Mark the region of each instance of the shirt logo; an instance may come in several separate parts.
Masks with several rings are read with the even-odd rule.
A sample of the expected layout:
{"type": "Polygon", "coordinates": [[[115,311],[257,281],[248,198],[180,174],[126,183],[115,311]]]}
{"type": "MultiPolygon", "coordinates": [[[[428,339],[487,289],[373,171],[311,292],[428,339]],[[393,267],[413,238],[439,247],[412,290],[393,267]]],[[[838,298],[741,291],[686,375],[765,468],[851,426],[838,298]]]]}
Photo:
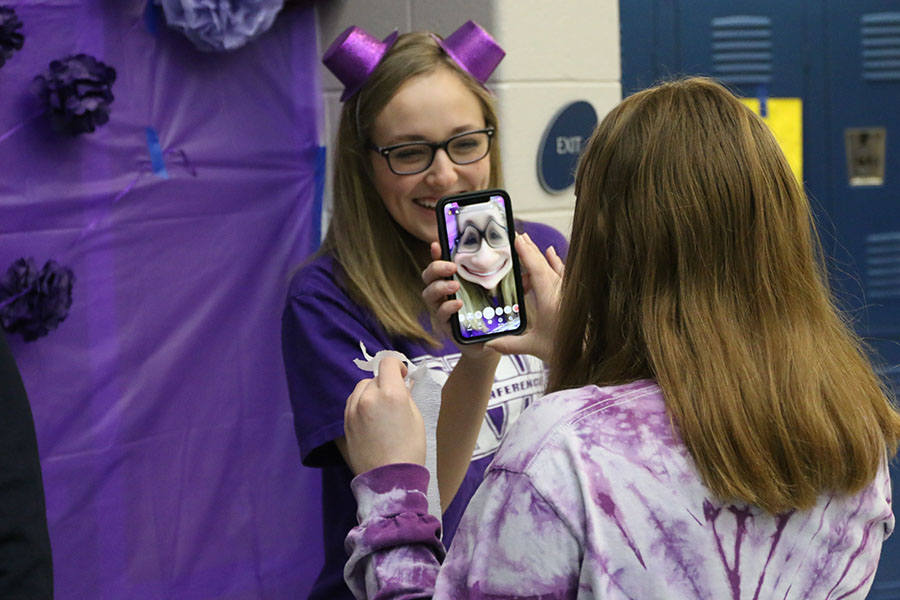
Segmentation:
{"type": "MultiPolygon", "coordinates": [[[[545,369],[543,363],[535,357],[519,355],[502,356],[497,369],[489,403],[473,454],[473,460],[487,456],[495,452],[507,431],[528,405],[543,394],[546,381],[545,369]]],[[[413,362],[418,365],[424,363],[432,372],[436,381],[443,386],[452,368],[460,359],[460,354],[456,353],[438,357],[428,355],[415,358],[413,362]]]]}

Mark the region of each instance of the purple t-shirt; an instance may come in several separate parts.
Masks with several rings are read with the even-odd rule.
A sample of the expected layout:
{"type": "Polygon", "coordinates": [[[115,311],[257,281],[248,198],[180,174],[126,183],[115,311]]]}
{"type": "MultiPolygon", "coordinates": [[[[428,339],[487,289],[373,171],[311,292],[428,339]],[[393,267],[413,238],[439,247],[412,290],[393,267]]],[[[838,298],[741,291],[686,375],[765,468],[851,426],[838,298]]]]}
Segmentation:
{"type": "Polygon", "coordinates": [[[862,600],[871,586],[883,542],[892,531],[891,488],[886,462],[871,483],[856,495],[823,494],[812,509],[773,515],[751,505],[719,501],[705,488],[683,443],[673,430],[661,391],[652,380],[605,388],[591,386],[552,394],[536,401],[508,433],[462,520],[453,545],[441,567],[444,549],[437,536],[438,521],[422,509],[428,471],[417,465],[388,465],[361,475],[352,482],[358,500],[360,525],[346,538],[351,554],[347,567],[347,579],[357,592],[380,598],[503,599],[782,600],[843,599],[862,600]]]}
{"type": "MultiPolygon", "coordinates": [[[[450,339],[440,348],[433,348],[408,338],[390,336],[367,309],[354,302],[346,293],[337,265],[329,255],[321,255],[296,273],[291,282],[282,324],[282,347],[297,436],[304,465],[322,468],[325,565],[309,596],[309,600],[354,598],[342,579],[347,556],[343,539],[356,524],[356,502],[350,490],[352,475],[332,441],[344,435],[343,418],[345,402],[357,382],[368,375],[354,366],[353,359],[362,358],[359,343],[363,342],[370,354],[386,349],[402,352],[417,365],[425,363],[433,371],[436,381],[443,383],[461,355],[450,339]]],[[[478,437],[472,461],[458,492],[443,516],[443,541],[449,545],[467,503],[478,486],[503,434],[527,405],[542,394],[544,386],[544,368],[540,360],[527,356],[510,356],[501,358],[484,423],[478,437]]],[[[535,223],[517,222],[517,230],[527,233],[542,250],[551,245],[564,257],[568,247],[566,239],[552,227],[535,223]]]]}

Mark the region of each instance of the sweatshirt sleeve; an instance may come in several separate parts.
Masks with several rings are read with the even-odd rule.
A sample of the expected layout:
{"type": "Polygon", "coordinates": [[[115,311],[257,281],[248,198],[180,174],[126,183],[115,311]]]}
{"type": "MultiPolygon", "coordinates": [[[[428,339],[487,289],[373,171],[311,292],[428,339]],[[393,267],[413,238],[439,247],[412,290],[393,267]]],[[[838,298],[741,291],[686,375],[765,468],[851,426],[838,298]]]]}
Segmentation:
{"type": "Polygon", "coordinates": [[[430,473],[423,466],[411,464],[393,464],[374,469],[355,477],[351,484],[358,506],[357,517],[360,525],[351,530],[345,541],[345,547],[350,557],[345,566],[344,576],[348,586],[358,599],[372,598],[382,600],[432,598],[439,565],[445,554],[440,538],[440,522],[429,513],[426,492],[430,473]]]}
{"type": "Polygon", "coordinates": [[[422,467],[411,465],[391,465],[370,472],[354,479],[354,490],[360,505],[360,525],[347,537],[347,548],[351,555],[344,576],[358,598],[397,599],[548,600],[568,599],[577,597],[582,552],[580,542],[550,503],[533,486],[526,474],[493,469],[469,504],[445,564],[439,565],[444,551],[437,537],[437,521],[429,521],[424,496],[427,474],[422,467]]]}

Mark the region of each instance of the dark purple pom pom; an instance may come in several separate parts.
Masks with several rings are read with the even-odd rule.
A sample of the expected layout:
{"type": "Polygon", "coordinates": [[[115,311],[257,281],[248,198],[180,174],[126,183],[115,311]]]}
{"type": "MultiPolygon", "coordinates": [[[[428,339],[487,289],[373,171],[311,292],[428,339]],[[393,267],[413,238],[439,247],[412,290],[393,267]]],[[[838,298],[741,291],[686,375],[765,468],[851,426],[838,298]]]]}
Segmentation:
{"type": "Polygon", "coordinates": [[[20,258],[0,278],[0,325],[9,332],[21,334],[25,341],[32,341],[46,335],[65,319],[71,306],[74,275],[70,268],[63,267],[53,260],[47,261],[39,273],[32,258],[20,258]]]}
{"type": "Polygon", "coordinates": [[[93,57],[85,54],[80,54],[52,61],[46,74],[37,76],[33,83],[35,91],[45,106],[49,109],[56,129],[74,136],[82,133],[93,132],[97,126],[105,124],[109,119],[110,105],[114,98],[110,88],[116,77],[116,71],[93,57]]]}
{"type": "Polygon", "coordinates": [[[18,30],[22,28],[22,22],[18,18],[14,9],[6,6],[0,6],[0,67],[3,67],[6,61],[12,57],[14,53],[22,48],[24,41],[24,37],[18,30]]]}
{"type": "Polygon", "coordinates": [[[35,286],[38,276],[38,271],[32,258],[20,258],[12,264],[0,278],[0,323],[6,330],[13,331],[16,324],[28,318],[30,312],[28,302],[28,295],[35,286]]]}

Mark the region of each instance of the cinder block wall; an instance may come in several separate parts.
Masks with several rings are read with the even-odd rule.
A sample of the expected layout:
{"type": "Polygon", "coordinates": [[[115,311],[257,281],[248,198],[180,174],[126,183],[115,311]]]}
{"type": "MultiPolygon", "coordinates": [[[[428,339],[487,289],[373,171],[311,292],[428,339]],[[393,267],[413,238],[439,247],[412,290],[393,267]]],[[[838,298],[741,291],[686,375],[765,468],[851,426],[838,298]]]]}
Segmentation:
{"type": "MultiPolygon", "coordinates": [[[[548,194],[541,188],[537,172],[537,157],[543,132],[559,109],[572,101],[585,100],[593,104],[600,118],[621,99],[618,0],[569,0],[557,4],[534,0],[369,0],[330,0],[316,4],[320,55],[340,32],[351,24],[362,26],[374,35],[384,37],[396,28],[401,31],[430,30],[446,36],[468,19],[476,20],[495,37],[508,54],[488,84],[498,97],[506,188],[510,192],[517,217],[551,224],[568,236],[574,204],[572,188],[560,194],[548,194]]],[[[322,144],[331,147],[340,109],[341,85],[323,66],[322,81],[324,100],[322,144]]],[[[330,171],[323,218],[327,221],[330,203],[330,171]]]]}

